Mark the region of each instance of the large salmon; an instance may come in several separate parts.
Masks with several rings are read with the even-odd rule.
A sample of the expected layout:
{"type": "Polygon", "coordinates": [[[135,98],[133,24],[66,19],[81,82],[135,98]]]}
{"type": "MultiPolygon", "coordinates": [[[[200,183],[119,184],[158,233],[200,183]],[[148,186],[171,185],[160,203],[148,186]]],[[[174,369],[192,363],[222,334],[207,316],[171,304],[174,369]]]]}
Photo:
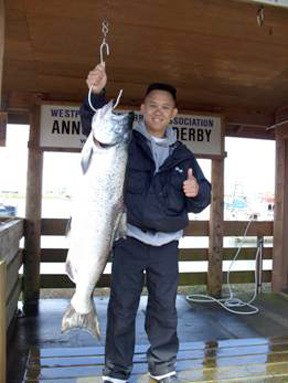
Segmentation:
{"type": "Polygon", "coordinates": [[[92,129],[82,150],[81,157],[81,167],[79,164],[79,177],[73,203],[70,237],[70,243],[66,261],[66,271],[69,277],[76,285],[73,297],[63,316],[62,323],[62,331],[78,328],[82,328],[100,339],[100,329],[93,297],[94,288],[104,269],[114,241],[125,235],[126,227],[126,218],[123,201],[123,192],[128,152],[128,145],[132,129],[133,119],[133,113],[118,115],[113,112],[113,100],[95,113],[92,120],[92,129]]]}

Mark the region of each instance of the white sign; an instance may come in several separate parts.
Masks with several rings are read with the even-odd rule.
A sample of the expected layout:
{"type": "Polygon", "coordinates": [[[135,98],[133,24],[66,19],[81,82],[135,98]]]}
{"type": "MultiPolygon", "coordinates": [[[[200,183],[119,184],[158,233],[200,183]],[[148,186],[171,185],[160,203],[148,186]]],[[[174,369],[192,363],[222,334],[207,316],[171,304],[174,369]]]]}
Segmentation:
{"type": "Polygon", "coordinates": [[[208,156],[217,155],[224,155],[224,149],[222,129],[222,122],[221,117],[217,116],[201,115],[183,115],[179,114],[173,120],[172,127],[176,132],[178,140],[182,142],[196,155],[208,156]]]}
{"type": "MultiPolygon", "coordinates": [[[[222,121],[220,116],[212,116],[199,114],[191,115],[178,114],[171,122],[171,126],[176,133],[177,139],[183,143],[196,155],[207,157],[214,156],[221,156],[224,154],[224,150],[222,128],[222,121]]],[[[135,120],[140,122],[143,116],[139,113],[135,113],[135,120]]]]}
{"type": "MultiPolygon", "coordinates": [[[[260,5],[267,4],[282,7],[288,7],[288,0],[250,0],[250,2],[258,3],[262,4],[260,5]]],[[[242,0],[243,2],[247,2],[247,0],[242,0]]]]}
{"type": "Polygon", "coordinates": [[[82,134],[80,118],[79,105],[72,106],[70,105],[49,105],[43,104],[41,107],[40,128],[41,132],[40,137],[40,147],[45,148],[62,148],[81,149],[87,137],[82,134]]]}
{"type": "MultiPolygon", "coordinates": [[[[223,145],[222,122],[221,117],[213,115],[195,114],[190,115],[186,114],[178,114],[171,123],[171,126],[176,133],[177,139],[185,144],[195,155],[207,157],[223,155],[223,145]]],[[[79,106],[44,105],[44,103],[41,107],[41,127],[40,146],[44,148],[81,149],[86,139],[82,132],[79,111],[79,106]]],[[[139,112],[135,112],[135,124],[142,120],[142,116],[139,112]]],[[[124,110],[117,110],[118,113],[124,113],[124,110]]]]}

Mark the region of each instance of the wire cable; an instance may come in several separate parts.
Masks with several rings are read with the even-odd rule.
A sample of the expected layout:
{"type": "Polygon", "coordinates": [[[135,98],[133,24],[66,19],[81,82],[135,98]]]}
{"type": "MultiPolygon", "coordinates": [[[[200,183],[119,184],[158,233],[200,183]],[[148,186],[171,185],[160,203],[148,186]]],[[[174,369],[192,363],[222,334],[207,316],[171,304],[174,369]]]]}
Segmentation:
{"type": "MultiPolygon", "coordinates": [[[[201,294],[194,294],[186,296],[186,300],[190,302],[199,303],[209,303],[216,302],[226,310],[232,313],[242,315],[252,315],[258,313],[259,309],[255,306],[251,304],[255,299],[257,295],[257,290],[258,280],[256,266],[254,272],[254,292],[252,297],[247,303],[239,298],[235,297],[231,287],[230,280],[230,276],[231,270],[245,242],[248,230],[253,220],[252,218],[248,223],[245,230],[241,243],[237,250],[236,254],[231,262],[227,272],[227,284],[229,292],[229,297],[220,299],[215,298],[209,295],[201,294]],[[248,311],[242,311],[234,308],[243,308],[248,307],[248,311]]],[[[255,258],[255,265],[256,265],[260,256],[260,248],[258,245],[255,258]]]]}

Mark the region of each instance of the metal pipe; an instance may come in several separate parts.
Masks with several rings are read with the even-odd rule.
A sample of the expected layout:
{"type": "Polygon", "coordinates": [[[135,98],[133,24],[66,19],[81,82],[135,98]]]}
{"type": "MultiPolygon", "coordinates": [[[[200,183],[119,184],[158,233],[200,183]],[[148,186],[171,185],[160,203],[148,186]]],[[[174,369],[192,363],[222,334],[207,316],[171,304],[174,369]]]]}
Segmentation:
{"type": "Polygon", "coordinates": [[[257,252],[259,252],[258,256],[256,260],[256,269],[257,287],[256,285],[257,290],[257,294],[261,293],[262,292],[263,274],[263,255],[264,241],[264,237],[262,236],[257,236],[257,252]]]}

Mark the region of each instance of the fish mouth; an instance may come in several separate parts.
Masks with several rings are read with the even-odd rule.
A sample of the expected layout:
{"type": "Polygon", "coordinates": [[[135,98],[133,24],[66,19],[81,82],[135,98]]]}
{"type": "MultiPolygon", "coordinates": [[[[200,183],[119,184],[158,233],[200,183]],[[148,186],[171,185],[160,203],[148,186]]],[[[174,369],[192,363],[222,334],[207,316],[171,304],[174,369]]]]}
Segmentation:
{"type": "Polygon", "coordinates": [[[129,112],[124,114],[119,114],[112,111],[112,120],[114,120],[116,124],[120,124],[123,126],[127,126],[127,130],[131,130],[132,128],[135,116],[135,113],[132,111],[129,112]]]}
{"type": "Polygon", "coordinates": [[[117,145],[117,142],[109,143],[105,143],[101,142],[94,137],[93,136],[93,141],[96,146],[102,149],[108,149],[117,145]]]}

